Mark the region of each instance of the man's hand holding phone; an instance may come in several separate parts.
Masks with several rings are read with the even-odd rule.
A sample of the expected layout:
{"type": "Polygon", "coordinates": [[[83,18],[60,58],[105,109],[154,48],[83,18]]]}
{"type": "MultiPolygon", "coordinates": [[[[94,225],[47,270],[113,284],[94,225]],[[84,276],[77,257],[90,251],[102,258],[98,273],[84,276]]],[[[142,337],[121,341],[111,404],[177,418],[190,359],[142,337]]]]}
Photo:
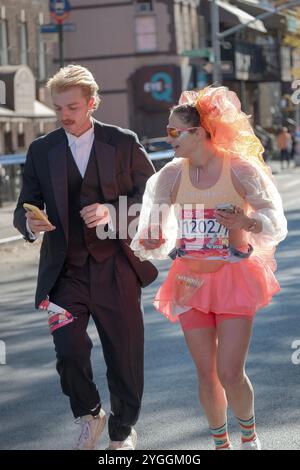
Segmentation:
{"type": "Polygon", "coordinates": [[[41,232],[47,232],[52,231],[56,229],[56,227],[50,223],[46,214],[37,207],[26,203],[22,205],[26,211],[25,215],[27,219],[29,228],[36,236],[41,232]]]}

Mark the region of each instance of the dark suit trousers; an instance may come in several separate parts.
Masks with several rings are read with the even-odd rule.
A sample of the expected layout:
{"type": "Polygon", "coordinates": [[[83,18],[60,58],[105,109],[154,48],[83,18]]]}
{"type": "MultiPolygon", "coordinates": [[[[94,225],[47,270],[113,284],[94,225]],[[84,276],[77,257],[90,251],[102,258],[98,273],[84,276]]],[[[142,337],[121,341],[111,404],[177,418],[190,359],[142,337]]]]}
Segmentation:
{"type": "Polygon", "coordinates": [[[86,331],[91,314],[99,334],[107,367],[107,376],[111,402],[111,413],[109,419],[109,435],[112,440],[124,440],[129,434],[139,415],[143,390],[144,335],[142,314],[140,300],[140,288],[136,276],[122,252],[121,251],[100,263],[89,257],[83,267],[65,265],[49,297],[52,302],[67,309],[75,318],[74,322],[55,331],[53,335],[57,359],[57,369],[60,376],[63,393],[69,397],[72,410],[75,417],[91,414],[95,415],[100,411],[101,401],[97,388],[94,382],[90,358],[92,343],[86,331]]]}

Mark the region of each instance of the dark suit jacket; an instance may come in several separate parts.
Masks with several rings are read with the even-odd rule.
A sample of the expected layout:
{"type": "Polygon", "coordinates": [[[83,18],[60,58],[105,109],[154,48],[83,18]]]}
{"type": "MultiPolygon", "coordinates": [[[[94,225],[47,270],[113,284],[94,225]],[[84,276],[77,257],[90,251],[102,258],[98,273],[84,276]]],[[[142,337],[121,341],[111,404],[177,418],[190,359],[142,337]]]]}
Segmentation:
{"type": "MultiPolygon", "coordinates": [[[[60,128],[44,136],[39,138],[32,142],[29,148],[24,168],[23,185],[14,214],[14,225],[23,235],[26,240],[31,241],[26,229],[25,211],[22,206],[24,202],[30,203],[37,206],[41,209],[45,208],[50,221],[57,229],[44,234],[41,250],[36,296],[36,308],[48,294],[52,288],[63,266],[66,256],[68,240],[68,204],[67,181],[67,138],[64,129],[60,128]]],[[[131,131],[94,121],[95,138],[94,143],[101,186],[105,201],[111,203],[117,208],[119,195],[128,195],[128,205],[141,202],[147,180],[154,173],[154,169],[136,135],[131,131]]],[[[140,262],[129,247],[130,239],[119,241],[132,267],[135,271],[142,286],[146,286],[155,280],[157,276],[157,269],[150,262],[140,262]]],[[[118,233],[118,220],[116,229],[118,233]]]]}

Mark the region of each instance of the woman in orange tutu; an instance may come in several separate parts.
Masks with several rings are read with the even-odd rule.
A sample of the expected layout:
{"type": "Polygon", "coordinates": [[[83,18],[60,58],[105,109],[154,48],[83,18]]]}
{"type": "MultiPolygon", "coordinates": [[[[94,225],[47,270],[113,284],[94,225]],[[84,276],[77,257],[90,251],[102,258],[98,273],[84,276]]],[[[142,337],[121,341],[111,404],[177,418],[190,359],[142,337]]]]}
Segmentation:
{"type": "Polygon", "coordinates": [[[276,266],[274,256],[276,246],[287,235],[287,226],[280,197],[269,169],[262,158],[263,148],[253,131],[248,118],[241,110],[240,102],[235,94],[224,87],[208,87],[198,92],[184,92],[177,106],[172,109],[167,127],[168,139],[175,151],[175,158],[148,181],[144,197],[138,230],[130,246],[140,259],[165,259],[170,256],[173,262],[167,278],[155,296],[154,307],[173,322],[179,320],[189,349],[196,366],[199,379],[200,401],[206,414],[216,449],[232,449],[227,430],[227,407],[230,405],[241,427],[241,449],[260,450],[261,446],[255,427],[253,387],[245,372],[245,364],[251,336],[253,320],[258,309],[266,306],[280,289],[274,274],[276,266]]]}

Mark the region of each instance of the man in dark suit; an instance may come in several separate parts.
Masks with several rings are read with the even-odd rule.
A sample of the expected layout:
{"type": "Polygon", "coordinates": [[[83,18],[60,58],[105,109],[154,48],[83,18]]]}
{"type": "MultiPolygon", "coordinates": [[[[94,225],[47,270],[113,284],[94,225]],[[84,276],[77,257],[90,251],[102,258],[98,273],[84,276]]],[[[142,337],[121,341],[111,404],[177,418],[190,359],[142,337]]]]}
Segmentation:
{"type": "MultiPolygon", "coordinates": [[[[23,185],[14,216],[14,224],[28,242],[33,242],[41,232],[45,232],[42,243],[35,304],[48,310],[48,318],[56,352],[57,366],[63,393],[69,397],[71,408],[75,417],[82,426],[76,449],[94,449],[105,425],[105,414],[97,388],[94,384],[90,358],[92,343],[86,331],[90,315],[94,321],[100,337],[107,368],[107,377],[111,400],[111,412],[109,422],[110,449],[134,449],[136,445],[136,433],[133,428],[139,416],[143,389],[143,322],[139,289],[156,279],[157,271],[149,262],[141,263],[129,249],[128,240],[120,239],[119,234],[120,217],[112,217],[111,207],[118,210],[120,196],[127,196],[128,207],[141,202],[147,179],[153,174],[154,169],[137,137],[133,132],[92,120],[91,114],[99,105],[98,88],[93,76],[86,68],[76,65],[70,65],[57,72],[48,83],[57,117],[62,127],[34,141],[29,148],[24,169],[23,185]],[[44,211],[50,223],[40,220],[32,213],[24,210],[23,203],[32,204],[44,211]],[[108,235],[106,239],[98,238],[97,230],[104,227],[108,235]]],[[[131,219],[122,212],[122,221],[129,223],[131,219]]]]}

